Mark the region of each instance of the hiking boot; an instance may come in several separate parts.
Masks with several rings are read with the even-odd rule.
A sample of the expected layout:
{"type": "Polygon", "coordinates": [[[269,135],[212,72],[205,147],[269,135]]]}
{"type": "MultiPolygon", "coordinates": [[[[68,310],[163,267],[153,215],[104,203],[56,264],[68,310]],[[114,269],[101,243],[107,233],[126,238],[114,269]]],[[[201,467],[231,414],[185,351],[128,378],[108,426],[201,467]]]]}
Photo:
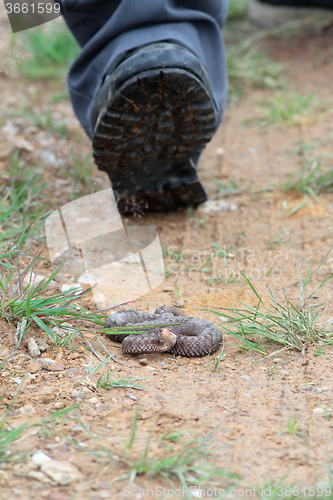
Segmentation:
{"type": "Polygon", "coordinates": [[[98,167],[109,175],[120,212],[138,214],[153,211],[167,211],[186,206],[196,206],[206,201],[207,197],[196,173],[196,165],[201,151],[212,137],[217,127],[213,95],[206,69],[195,55],[182,45],[169,42],[160,42],[144,46],[128,53],[120,63],[109,68],[101,87],[94,100],[92,111],[92,122],[94,126],[93,145],[93,156],[98,167]]]}
{"type": "Polygon", "coordinates": [[[322,21],[329,25],[333,23],[333,0],[250,0],[248,14],[249,12],[249,19],[258,26],[266,28],[271,28],[290,21],[296,21],[306,17],[313,16],[314,19],[322,21]]]}

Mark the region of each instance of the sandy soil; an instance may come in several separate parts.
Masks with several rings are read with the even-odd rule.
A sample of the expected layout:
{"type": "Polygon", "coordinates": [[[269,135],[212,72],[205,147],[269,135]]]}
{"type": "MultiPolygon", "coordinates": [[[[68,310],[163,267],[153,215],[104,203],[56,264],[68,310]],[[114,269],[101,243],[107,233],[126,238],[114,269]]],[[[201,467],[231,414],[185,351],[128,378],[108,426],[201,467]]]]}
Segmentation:
{"type": "MultiPolygon", "coordinates": [[[[0,464],[0,499],[95,500],[106,498],[129,498],[125,486],[129,486],[128,479],[112,484],[112,479],[129,469],[111,457],[121,453],[121,443],[129,437],[135,411],[139,410],[136,450],[144,449],[147,436],[151,436],[150,455],[158,458],[171,443],[159,437],[177,431],[208,435],[214,457],[211,462],[239,476],[250,489],[272,482],[308,486],[328,482],[333,452],[333,423],[318,408],[332,408],[332,350],[326,347],[318,352],[318,346],[308,346],[304,355],[292,350],[266,356],[237,348],[233,337],[225,336],[225,355],[218,370],[214,371],[217,355],[199,359],[176,358],[167,354],[148,355],[146,366],[138,359],[123,355],[118,345],[103,336],[102,341],[119,362],[112,361],[91,378],[86,369],[90,361],[96,366],[100,361],[90,354],[83,338],[72,341],[75,348],[56,347],[49,342],[42,356],[59,362],[53,371],[30,358],[25,341],[20,351],[2,370],[0,377],[3,411],[11,404],[18,387],[17,380],[26,377],[12,407],[8,423],[13,428],[25,422],[38,421],[57,410],[77,404],[74,414],[55,425],[30,428],[12,450],[34,452],[41,450],[53,459],[69,461],[77,466],[82,476],[69,485],[61,486],[42,474],[28,456],[22,461],[0,464]],[[107,367],[112,378],[141,378],[146,390],[96,388],[96,381],[107,367]],[[287,423],[296,418],[299,425],[295,434],[287,433],[287,423]]],[[[262,46],[274,59],[285,64],[285,78],[289,87],[305,93],[317,91],[322,107],[303,123],[293,127],[263,131],[254,124],[245,126],[244,119],[258,115],[257,102],[272,96],[272,91],[254,90],[233,109],[228,110],[223,124],[204,153],[200,168],[201,176],[212,197],[220,195],[213,180],[237,184],[236,192],[224,197],[233,209],[228,211],[162,214],[129,220],[129,224],[155,225],[167,254],[165,260],[168,276],[160,287],[137,302],[136,309],[150,310],[163,304],[183,304],[184,313],[216,321],[215,316],[198,308],[227,307],[234,299],[255,305],[255,297],[237,269],[242,269],[262,295],[267,296],[267,286],[280,298],[283,286],[290,300],[298,301],[299,285],[294,261],[293,242],[301,272],[305,272],[313,258],[319,263],[333,243],[333,195],[320,195],[317,200],[304,195],[282,191],[280,187],[289,174],[299,170],[303,157],[295,151],[301,141],[316,144],[315,154],[330,152],[333,134],[332,95],[332,39],[330,34],[313,36],[294,41],[266,41],[262,46]],[[230,253],[226,259],[215,257],[207,264],[207,258],[213,250],[212,240],[230,253]]],[[[35,161],[40,151],[51,151],[64,166],[45,164],[46,194],[52,193],[55,208],[70,200],[72,188],[65,171],[70,165],[72,153],[89,154],[90,146],[73,117],[68,100],[51,103],[51,96],[62,90],[62,84],[27,82],[14,73],[0,75],[3,111],[20,110],[29,103],[31,109],[42,115],[49,107],[53,118],[67,124],[69,132],[65,135],[29,128],[24,115],[5,119],[19,129],[19,134],[33,145],[34,151],[21,153],[35,161]]],[[[317,300],[324,303],[321,322],[325,325],[332,316],[332,285],[328,283],[317,293],[317,300]]],[[[0,356],[5,357],[14,345],[15,326],[2,321],[0,356]]],[[[168,485],[167,481],[141,475],[130,486],[136,490],[168,485]]],[[[333,268],[333,260],[330,256],[314,283],[319,284],[333,268]]],[[[92,177],[97,189],[108,185],[105,174],[93,172],[92,177]]],[[[93,333],[86,335],[98,352],[103,352],[93,333]]],[[[268,354],[278,351],[279,346],[266,344],[268,354]]],[[[46,275],[50,268],[43,265],[38,272],[46,275]]],[[[44,337],[40,331],[30,331],[35,338],[44,337]]],[[[88,308],[92,306],[89,298],[81,303],[88,308]]],[[[131,498],[149,497],[136,492],[131,498]]],[[[166,493],[163,498],[180,498],[166,493]]],[[[4,160],[0,168],[7,168],[4,160]]]]}

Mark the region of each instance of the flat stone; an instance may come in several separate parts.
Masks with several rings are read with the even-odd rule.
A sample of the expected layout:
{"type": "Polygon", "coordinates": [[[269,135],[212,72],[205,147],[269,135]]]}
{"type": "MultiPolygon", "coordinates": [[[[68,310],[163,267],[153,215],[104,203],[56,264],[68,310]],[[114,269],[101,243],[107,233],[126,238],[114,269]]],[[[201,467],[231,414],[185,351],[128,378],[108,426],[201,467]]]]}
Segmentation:
{"type": "Polygon", "coordinates": [[[209,200],[201,205],[198,209],[198,211],[208,214],[209,213],[217,212],[221,211],[224,212],[235,211],[238,209],[237,205],[231,202],[221,199],[219,200],[209,200]]]}
{"type": "Polygon", "coordinates": [[[32,415],[36,413],[36,411],[32,404],[27,404],[23,406],[19,409],[19,412],[24,415],[32,415]]]}
{"type": "Polygon", "coordinates": [[[82,286],[78,283],[74,283],[72,284],[62,284],[60,290],[63,294],[65,292],[72,291],[75,295],[79,295],[83,290],[82,286]]]}
{"type": "Polygon", "coordinates": [[[9,354],[10,352],[8,348],[6,347],[1,347],[0,350],[0,358],[6,358],[9,354]]]}
{"type": "Polygon", "coordinates": [[[65,403],[63,401],[59,401],[59,402],[54,403],[54,405],[53,405],[56,410],[59,410],[65,407],[65,403]]]}
{"type": "Polygon", "coordinates": [[[42,472],[33,470],[28,473],[28,477],[35,479],[41,483],[46,484],[52,484],[52,482],[49,477],[48,477],[42,472]]]}
{"type": "Polygon", "coordinates": [[[58,484],[63,485],[67,485],[78,481],[82,481],[84,478],[83,474],[80,472],[76,466],[67,461],[50,460],[52,461],[47,461],[41,464],[41,471],[58,484]]]}
{"type": "Polygon", "coordinates": [[[49,371],[61,371],[65,370],[65,366],[63,364],[56,362],[56,361],[49,358],[41,358],[40,360],[43,365],[43,368],[49,371]]]}
{"type": "Polygon", "coordinates": [[[32,357],[34,358],[40,356],[41,352],[38,345],[36,341],[33,337],[30,337],[28,341],[28,349],[31,356],[32,357]]]}
{"type": "Polygon", "coordinates": [[[37,452],[32,455],[31,459],[35,464],[40,465],[44,463],[52,460],[50,457],[40,450],[37,451],[37,452]]]}

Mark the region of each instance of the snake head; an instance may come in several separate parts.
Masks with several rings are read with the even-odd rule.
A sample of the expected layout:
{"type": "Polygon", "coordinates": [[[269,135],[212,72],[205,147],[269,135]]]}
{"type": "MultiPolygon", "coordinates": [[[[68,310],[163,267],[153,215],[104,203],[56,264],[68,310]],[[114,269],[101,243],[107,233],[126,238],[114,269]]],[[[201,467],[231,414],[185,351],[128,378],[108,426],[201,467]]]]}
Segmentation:
{"type": "Polygon", "coordinates": [[[159,334],[158,333],[160,340],[164,341],[165,346],[163,347],[163,351],[166,351],[170,349],[175,345],[177,340],[177,336],[173,331],[168,328],[165,327],[160,329],[159,334]]]}

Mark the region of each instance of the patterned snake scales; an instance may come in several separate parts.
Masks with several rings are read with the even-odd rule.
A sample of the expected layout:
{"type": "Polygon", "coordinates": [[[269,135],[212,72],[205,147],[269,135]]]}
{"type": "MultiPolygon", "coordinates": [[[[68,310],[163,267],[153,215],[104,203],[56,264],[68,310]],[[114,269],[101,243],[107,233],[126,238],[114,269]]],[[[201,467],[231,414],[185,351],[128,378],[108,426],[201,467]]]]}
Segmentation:
{"type": "Polygon", "coordinates": [[[222,342],[222,333],[215,325],[202,319],[188,317],[184,315],[177,308],[169,306],[163,306],[156,309],[154,314],[130,310],[115,312],[108,317],[105,323],[105,328],[120,327],[137,326],[139,330],[145,332],[142,334],[116,334],[111,336],[112,340],[122,343],[122,349],[125,354],[145,354],[155,352],[163,352],[167,351],[173,354],[189,357],[200,357],[213,353],[218,350],[222,342]],[[159,325],[154,328],[144,328],[153,325],[159,325]],[[160,325],[168,325],[162,328],[160,325]]]}

